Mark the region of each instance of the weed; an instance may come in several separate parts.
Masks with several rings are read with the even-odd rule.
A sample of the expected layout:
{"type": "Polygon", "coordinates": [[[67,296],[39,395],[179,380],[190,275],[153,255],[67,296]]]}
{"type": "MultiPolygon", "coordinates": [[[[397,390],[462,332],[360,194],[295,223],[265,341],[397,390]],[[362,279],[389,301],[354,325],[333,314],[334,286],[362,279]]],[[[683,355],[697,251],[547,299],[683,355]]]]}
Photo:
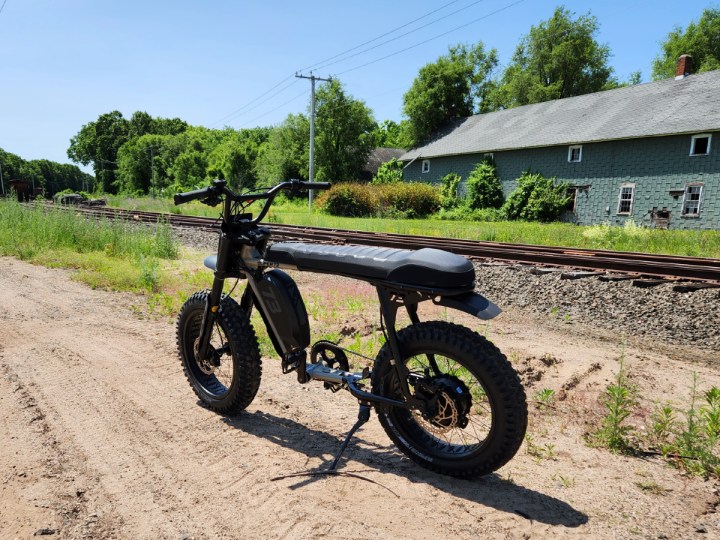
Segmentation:
{"type": "Polygon", "coordinates": [[[623,341],[619,363],[619,369],[615,378],[615,382],[607,387],[602,402],[607,411],[601,427],[594,435],[595,441],[615,452],[626,453],[634,453],[634,449],[630,443],[628,436],[632,432],[632,428],[624,423],[631,414],[637,403],[637,390],[635,385],[629,383],[624,363],[625,355],[625,342],[623,341]]]}
{"type": "Polygon", "coordinates": [[[536,444],[532,435],[526,434],[525,438],[526,440],[526,450],[528,454],[534,457],[539,461],[543,459],[548,459],[552,460],[555,459],[555,447],[552,443],[536,444]]]}
{"type": "Polygon", "coordinates": [[[546,409],[550,407],[555,397],[555,392],[553,389],[545,388],[535,393],[535,399],[540,409],[546,409]]]}
{"type": "Polygon", "coordinates": [[[551,475],[551,479],[558,482],[562,487],[567,488],[574,487],[575,483],[575,479],[573,478],[567,477],[558,473],[551,475]]]}
{"type": "Polygon", "coordinates": [[[650,480],[651,481],[639,481],[634,484],[643,492],[661,496],[666,494],[669,490],[661,486],[654,481],[650,480]]]}

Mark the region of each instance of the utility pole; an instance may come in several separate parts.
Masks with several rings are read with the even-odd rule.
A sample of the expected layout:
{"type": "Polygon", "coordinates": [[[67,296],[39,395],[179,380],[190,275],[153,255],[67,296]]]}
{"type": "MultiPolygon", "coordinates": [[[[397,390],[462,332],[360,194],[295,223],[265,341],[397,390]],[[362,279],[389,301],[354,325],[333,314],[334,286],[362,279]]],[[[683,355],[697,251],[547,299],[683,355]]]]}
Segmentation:
{"type": "Polygon", "coordinates": [[[3,176],[2,171],[2,165],[0,162],[0,186],[2,186],[2,193],[3,197],[4,197],[6,193],[5,192],[3,176]]]}
{"type": "MultiPolygon", "coordinates": [[[[311,111],[310,134],[309,165],[309,181],[314,182],[314,150],[315,116],[315,81],[318,80],[327,82],[331,80],[330,78],[322,78],[314,76],[311,71],[309,76],[302,75],[296,73],[295,77],[300,78],[309,79],[311,83],[311,111]]],[[[314,194],[314,190],[309,190],[309,209],[311,209],[314,194]]]]}

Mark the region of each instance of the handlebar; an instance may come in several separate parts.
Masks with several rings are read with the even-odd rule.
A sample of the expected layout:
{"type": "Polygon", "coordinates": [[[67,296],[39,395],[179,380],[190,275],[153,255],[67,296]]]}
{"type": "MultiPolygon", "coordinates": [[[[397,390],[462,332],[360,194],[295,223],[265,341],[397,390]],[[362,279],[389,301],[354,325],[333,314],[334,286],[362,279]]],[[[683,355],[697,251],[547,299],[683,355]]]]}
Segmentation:
{"type": "Polygon", "coordinates": [[[183,193],[179,193],[174,195],[174,204],[177,205],[185,204],[194,200],[202,199],[206,198],[210,196],[214,193],[214,186],[209,186],[201,189],[183,193]]]}
{"type": "Polygon", "coordinates": [[[176,194],[174,198],[175,206],[199,199],[212,206],[219,204],[221,195],[225,195],[226,199],[225,209],[223,213],[224,219],[229,222],[231,217],[230,202],[248,203],[253,201],[265,199],[265,203],[258,216],[250,222],[255,224],[261,221],[267,213],[274,198],[281,190],[301,191],[311,189],[330,189],[331,183],[327,182],[311,182],[294,179],[282,182],[265,191],[241,194],[236,194],[226,187],[226,180],[215,180],[211,186],[194,191],[176,194]]]}

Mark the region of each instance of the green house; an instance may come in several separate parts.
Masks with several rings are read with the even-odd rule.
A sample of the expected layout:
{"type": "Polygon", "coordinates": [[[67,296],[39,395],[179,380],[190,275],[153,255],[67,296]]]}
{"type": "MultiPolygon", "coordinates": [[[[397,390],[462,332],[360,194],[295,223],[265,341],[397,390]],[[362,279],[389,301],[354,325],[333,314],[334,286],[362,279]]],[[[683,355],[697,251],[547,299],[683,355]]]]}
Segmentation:
{"type": "Polygon", "coordinates": [[[689,76],[682,56],[676,78],[536,104],[458,119],[436,134],[424,145],[410,150],[400,158],[405,163],[403,175],[406,180],[438,183],[447,174],[453,172],[466,179],[476,164],[487,158],[493,158],[506,196],[514,189],[516,180],[524,171],[538,172],[569,184],[572,198],[564,219],[584,225],[603,223],[622,224],[628,219],[652,227],[678,229],[720,229],[720,70],[689,76]]]}

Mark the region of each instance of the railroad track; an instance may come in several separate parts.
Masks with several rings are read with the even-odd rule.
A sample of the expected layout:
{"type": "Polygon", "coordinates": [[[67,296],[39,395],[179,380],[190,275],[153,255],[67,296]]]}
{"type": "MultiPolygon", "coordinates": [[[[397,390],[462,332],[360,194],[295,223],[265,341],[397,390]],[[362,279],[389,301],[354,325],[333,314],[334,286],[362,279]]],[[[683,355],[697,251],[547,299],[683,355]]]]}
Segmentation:
{"type": "MultiPolygon", "coordinates": [[[[330,228],[269,224],[273,230],[275,238],[332,243],[341,243],[400,248],[415,248],[428,247],[445,250],[471,258],[497,262],[530,264],[545,267],[573,269],[581,271],[569,277],[579,277],[601,273],[610,279],[644,279],[646,285],[652,285],[663,280],[689,280],[703,283],[694,287],[720,286],[720,259],[659,255],[652,254],[514,244],[386,233],[376,233],[330,228]],[[612,276],[616,272],[622,276],[612,276]]],[[[177,226],[218,230],[218,219],[181,215],[133,211],[102,207],[72,207],[72,209],[111,218],[153,223],[164,219],[173,226],[177,226]]]]}

